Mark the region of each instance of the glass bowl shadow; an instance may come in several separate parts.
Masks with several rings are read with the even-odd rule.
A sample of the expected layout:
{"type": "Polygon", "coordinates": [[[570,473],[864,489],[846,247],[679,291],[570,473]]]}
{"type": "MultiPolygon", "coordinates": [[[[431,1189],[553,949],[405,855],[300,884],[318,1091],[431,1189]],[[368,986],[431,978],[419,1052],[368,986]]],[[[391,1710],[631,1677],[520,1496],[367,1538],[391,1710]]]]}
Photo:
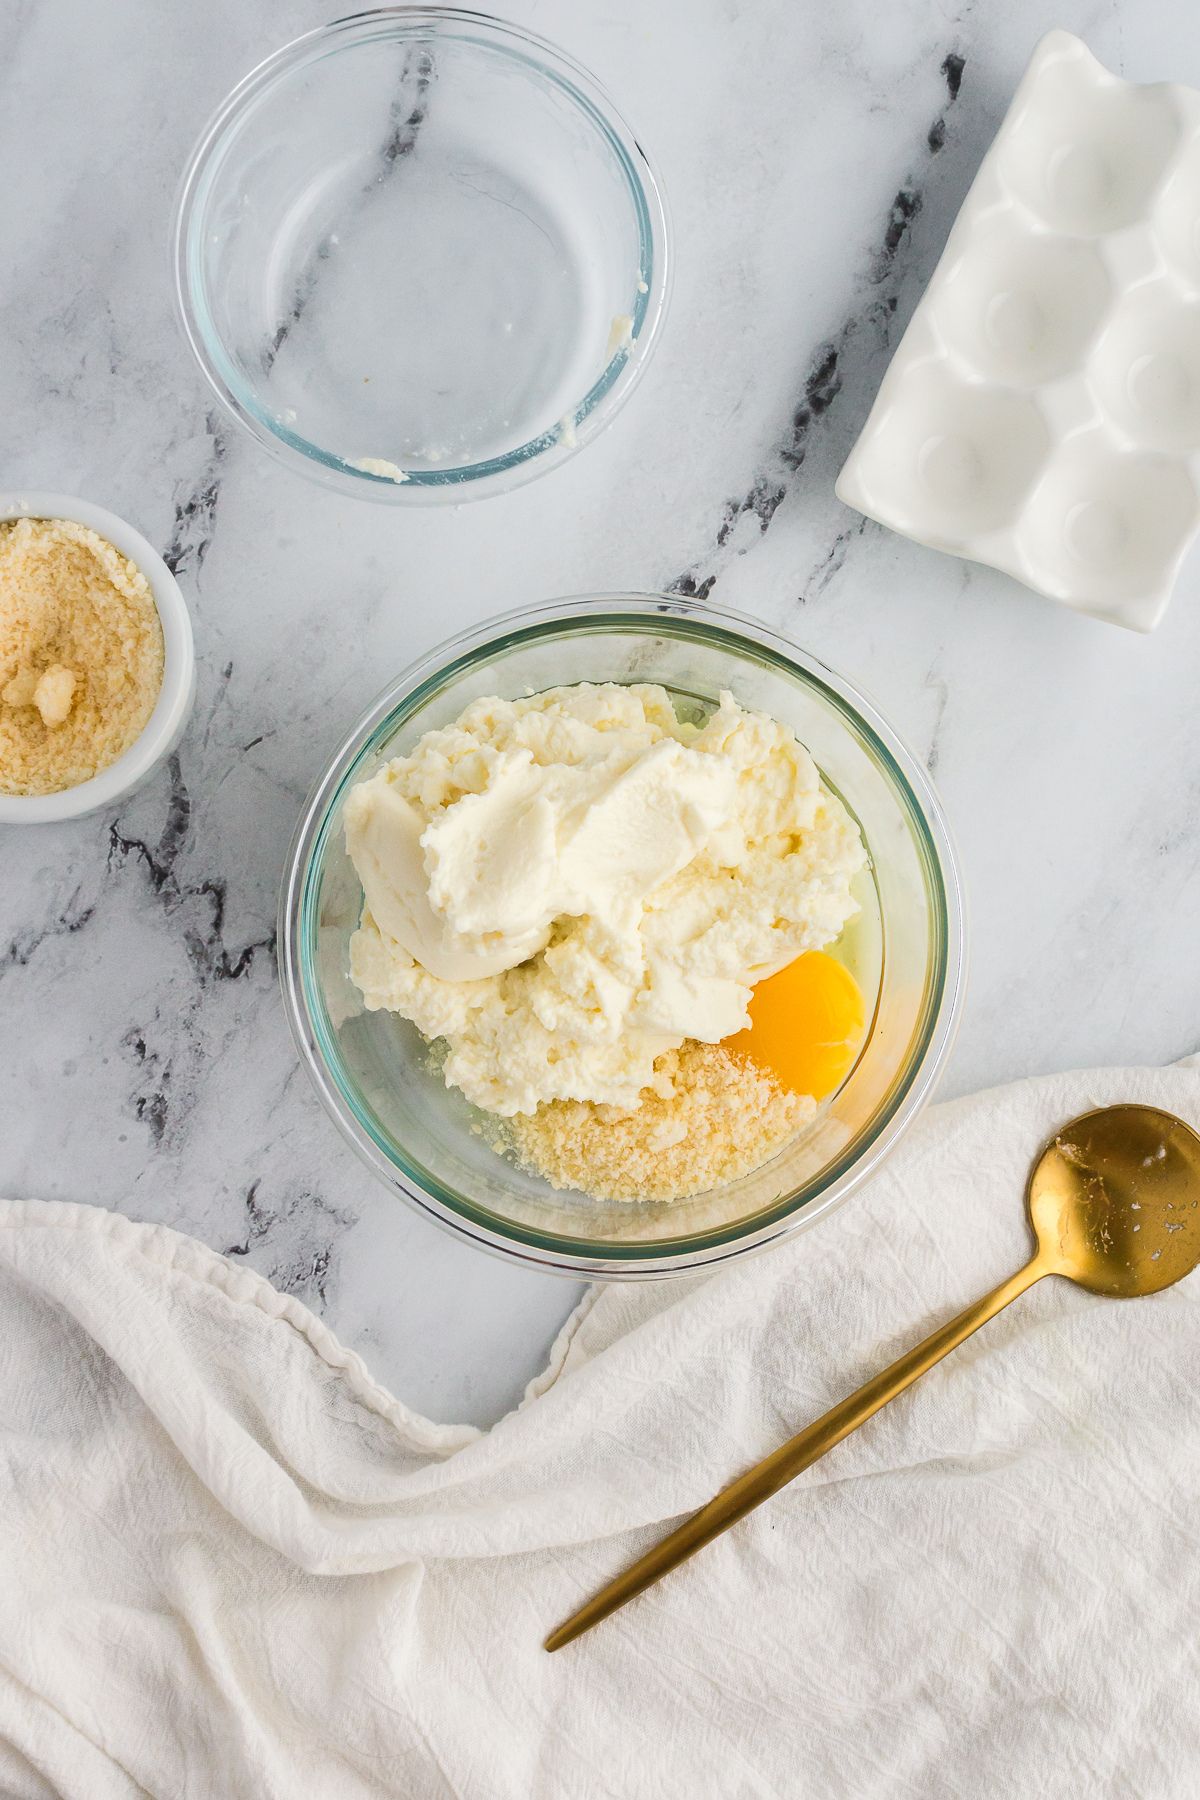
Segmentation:
{"type": "Polygon", "coordinates": [[[753,620],[683,599],[626,595],[551,603],[492,621],[434,650],[390,685],[341,745],[306,806],[294,839],[281,892],[279,934],[283,997],[298,1049],[322,1100],[351,1145],[394,1191],[464,1239],[526,1265],[599,1279],[680,1275],[748,1254],[814,1223],[870,1175],[926,1101],[950,1050],[964,991],[964,922],[954,853],[938,802],[921,768],[863,696],[832,672],[753,620]],[[512,696],[583,681],[656,682],[699,709],[716,703],[721,690],[791,726],[859,823],[870,855],[852,957],[868,998],[869,1030],[854,1068],[808,1130],[754,1173],[694,1198],[670,1203],[608,1204],[553,1188],[496,1153],[480,1128],[481,1117],[436,1071],[428,1047],[409,1023],[390,1013],[366,1011],[348,973],[348,946],[361,909],[361,887],[344,848],[341,814],[346,793],[390,756],[407,752],[427,729],[448,725],[475,697],[512,696]]]}

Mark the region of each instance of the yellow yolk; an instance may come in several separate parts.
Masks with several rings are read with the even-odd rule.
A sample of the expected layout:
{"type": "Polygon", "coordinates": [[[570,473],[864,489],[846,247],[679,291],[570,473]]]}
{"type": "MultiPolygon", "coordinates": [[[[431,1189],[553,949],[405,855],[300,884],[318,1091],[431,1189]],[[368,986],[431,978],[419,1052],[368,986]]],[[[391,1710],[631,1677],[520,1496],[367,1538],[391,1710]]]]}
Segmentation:
{"type": "Polygon", "coordinates": [[[834,1091],[851,1068],[865,1032],[865,1011],[862,993],[848,970],[827,953],[812,950],[755,986],[749,1006],[751,1026],[724,1041],[726,1048],[745,1057],[776,1077],[784,1088],[820,1099],[834,1091]]]}

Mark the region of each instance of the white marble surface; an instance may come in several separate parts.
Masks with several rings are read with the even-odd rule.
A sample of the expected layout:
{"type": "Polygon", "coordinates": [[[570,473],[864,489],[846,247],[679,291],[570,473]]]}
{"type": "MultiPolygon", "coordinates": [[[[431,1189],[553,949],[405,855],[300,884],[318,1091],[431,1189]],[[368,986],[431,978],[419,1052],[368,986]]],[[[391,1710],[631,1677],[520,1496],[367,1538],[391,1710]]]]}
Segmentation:
{"type": "Polygon", "coordinates": [[[172,315],[167,225],[178,172],[206,113],[257,58],[326,15],[316,4],[107,0],[16,0],[6,11],[0,190],[0,399],[6,483],[71,491],[108,505],[142,528],[173,561],[195,616],[200,698],[177,764],[116,816],[0,835],[0,1188],[95,1202],[182,1227],[301,1295],[407,1400],[441,1418],[490,1421],[515,1400],[576,1295],[570,1284],[505,1268],[445,1237],[378,1188],[336,1136],[296,1067],[271,960],[280,862],[303,795],[345,727],[391,672],[453,628],[555,593],[692,584],[778,625],[867,688],[935,771],[960,843],[971,904],[973,981],[950,1090],[1081,1064],[1168,1060],[1196,1046],[1200,813],[1194,669],[1200,656],[1200,561],[1190,560],[1165,625],[1148,641],[1055,609],[998,575],[922,550],[847,512],[831,484],[1037,36],[1065,24],[1124,75],[1200,82],[1200,42],[1180,1],[794,6],[790,0],[591,0],[572,6],[509,0],[507,12],[556,38],[598,73],[658,156],[675,218],[678,283],[665,337],[641,387],[603,439],[559,472],[508,497],[457,509],[402,512],[340,499],[277,468],[213,409],[172,315]]]}

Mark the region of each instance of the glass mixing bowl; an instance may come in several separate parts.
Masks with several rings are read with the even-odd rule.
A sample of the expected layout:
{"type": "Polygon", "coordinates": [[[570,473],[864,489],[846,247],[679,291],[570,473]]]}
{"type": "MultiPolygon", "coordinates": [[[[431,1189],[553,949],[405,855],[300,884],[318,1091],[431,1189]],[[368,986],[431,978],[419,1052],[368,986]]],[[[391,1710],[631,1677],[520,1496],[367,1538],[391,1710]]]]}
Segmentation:
{"type": "Polygon", "coordinates": [[[184,178],[175,225],[177,297],[190,344],[221,401],[258,440],[288,462],[344,490],[391,502],[454,501],[510,487],[556,465],[598,433],[633,387],[662,321],[668,288],[667,222],[659,187],[643,148],[592,77],[552,44],[485,15],[451,8],[399,6],[357,14],[308,33],[261,64],[228,97],[200,138],[184,178]]]}
{"type": "Polygon", "coordinates": [[[939,807],[924,773],[873,708],[842,679],[751,619],[688,601],[650,596],[619,596],[548,604],[507,616],[454,639],[414,665],[384,692],[343,742],[307,804],[290,853],[280,905],[281,977],[289,1019],[303,1060],[330,1114],[370,1167],[399,1194],[465,1239],[525,1264],[596,1278],[679,1275],[759,1249],[816,1221],[870,1174],[923,1105],[947,1056],[960,1009],[964,971],[963,917],[953,852],[939,807]],[[497,1155],[477,1129],[478,1113],[431,1068],[428,1048],[413,1027],[393,1013],[366,1011],[348,973],[348,942],[358,923],[362,892],[342,839],[342,805],[348,790],[391,756],[407,752],[427,729],[448,725],[472,699],[494,694],[507,697],[583,681],[654,682],[666,685],[680,705],[707,709],[727,687],[741,703],[790,725],[860,825],[871,859],[859,893],[863,909],[839,945],[866,992],[870,1026],[855,1067],[808,1131],[754,1173],[687,1201],[618,1205],[558,1191],[497,1155]]]}

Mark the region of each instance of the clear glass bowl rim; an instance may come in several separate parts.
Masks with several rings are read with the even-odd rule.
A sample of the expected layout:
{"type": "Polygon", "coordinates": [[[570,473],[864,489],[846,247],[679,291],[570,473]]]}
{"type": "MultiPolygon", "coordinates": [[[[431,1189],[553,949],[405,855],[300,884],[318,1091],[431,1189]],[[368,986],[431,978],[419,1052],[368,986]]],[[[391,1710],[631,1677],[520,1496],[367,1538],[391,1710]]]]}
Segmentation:
{"type": "Polygon", "coordinates": [[[229,415],[278,460],[342,491],[394,504],[454,502],[510,490],[576,455],[607,425],[636,385],[661,334],[674,274],[670,221],[660,175],[645,148],[596,77],[554,42],[514,23],[480,11],[449,6],[413,4],[382,7],[340,17],[290,40],[251,69],[210,115],[188,159],[177,196],[172,230],[176,305],[183,331],[209,386],[229,415]],[[410,471],[403,483],[360,469],[274,418],[241,382],[209,317],[204,289],[193,268],[197,233],[210,175],[228,135],[276,82],[331,53],[339,39],[354,41],[392,27],[397,36],[417,30],[424,23],[435,29],[440,24],[466,24],[492,41],[517,46],[523,57],[561,88],[597,124],[611,146],[628,183],[639,224],[645,292],[636,296],[628,351],[613,358],[570,412],[577,426],[592,426],[569,442],[555,426],[502,455],[478,463],[410,471]]]}
{"type": "Polygon", "coordinates": [[[302,1061],[330,1116],[367,1166],[405,1199],[454,1235],[519,1264],[586,1279],[657,1278],[684,1275],[754,1252],[811,1226],[844,1200],[875,1171],[928,1100],[952,1049],[965,994],[966,952],[964,899],[954,846],[939,799],[920,763],[864,694],[828,667],[749,615],[676,596],[621,593],[554,600],[500,615],[451,637],[408,666],[389,684],[346,736],[303,808],[289,851],[280,894],[278,929],[280,979],[288,1021],[302,1061]],[[321,854],[339,801],[364,757],[386,740],[423,699],[480,660],[563,628],[646,627],[671,620],[689,625],[702,637],[756,653],[821,690],[871,743],[908,812],[923,862],[933,913],[935,950],[922,1027],[903,1072],[852,1153],[834,1159],[814,1180],[753,1221],[674,1240],[596,1243],[539,1232],[474,1207],[461,1196],[434,1192],[411,1171],[398,1166],[336,1075],[322,1047],[319,1003],[307,941],[321,854]]]}

